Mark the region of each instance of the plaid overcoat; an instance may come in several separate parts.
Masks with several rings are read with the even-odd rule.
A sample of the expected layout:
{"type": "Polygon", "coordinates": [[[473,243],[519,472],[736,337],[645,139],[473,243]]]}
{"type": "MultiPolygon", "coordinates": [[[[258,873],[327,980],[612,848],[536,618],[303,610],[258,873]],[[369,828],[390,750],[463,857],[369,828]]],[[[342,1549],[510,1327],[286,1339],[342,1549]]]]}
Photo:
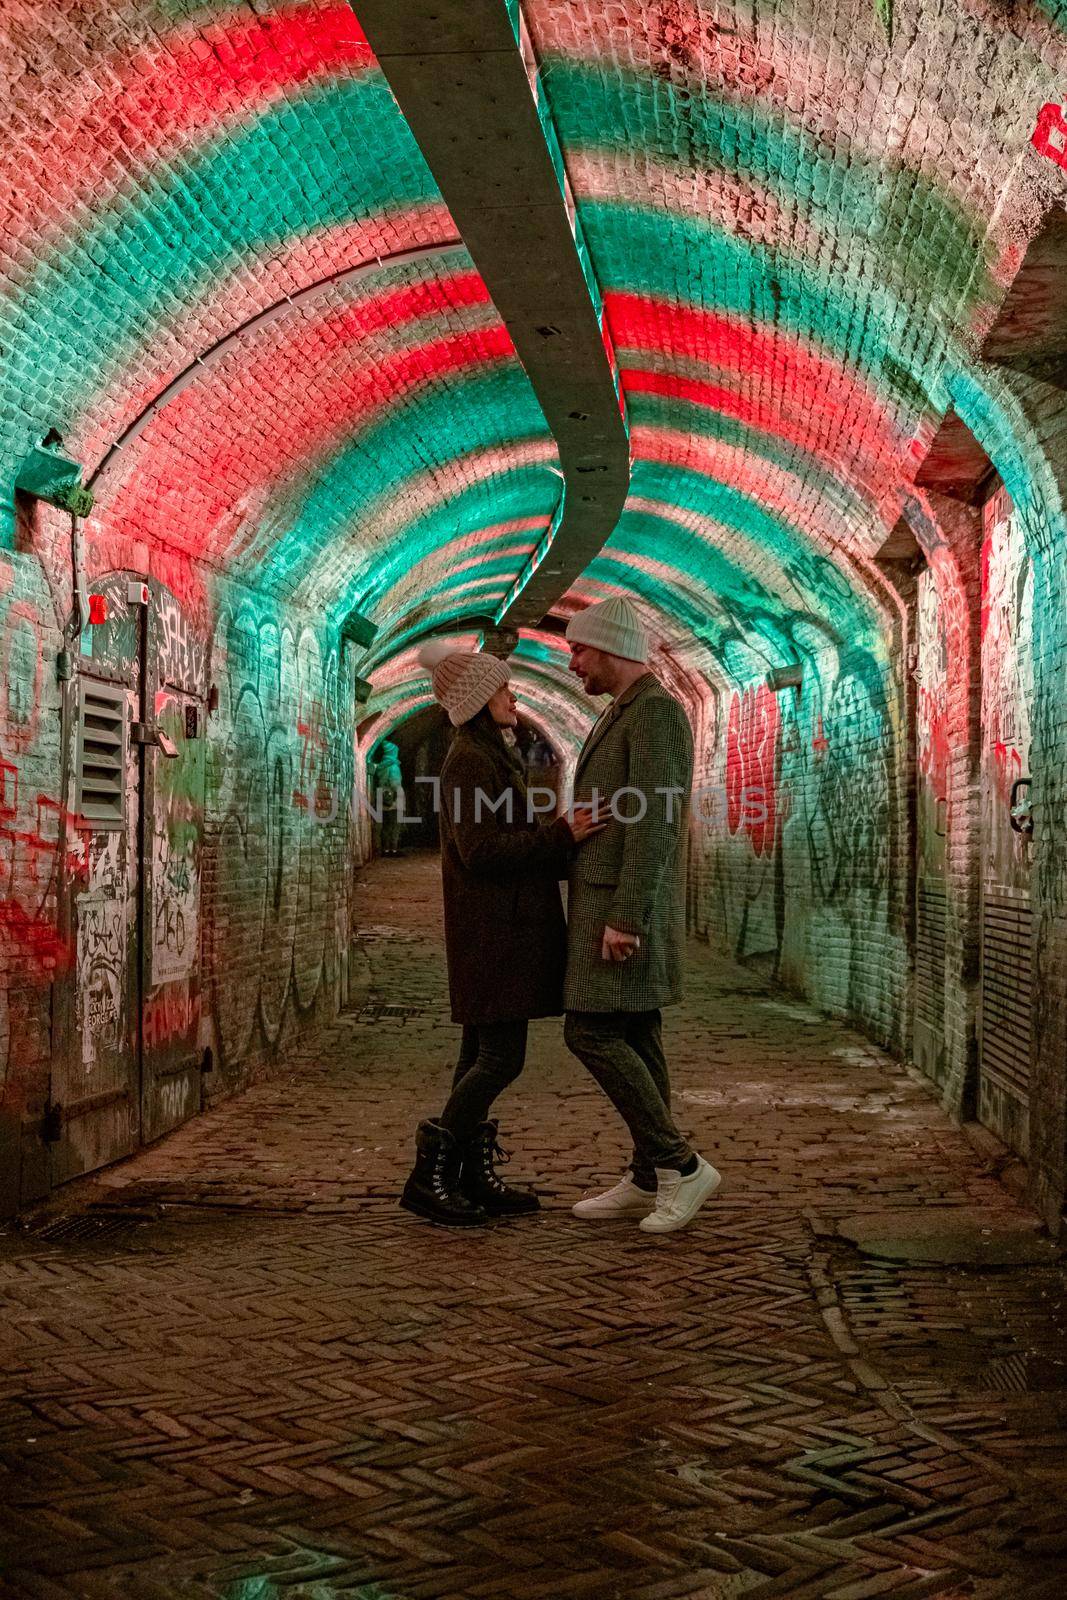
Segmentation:
{"type": "Polygon", "coordinates": [[[567,1010],[606,1012],[652,1010],[681,998],[684,945],[684,880],[693,767],[693,738],[685,711],[650,672],[638,680],[614,702],[594,725],[579,757],[575,777],[575,801],[596,799],[602,816],[614,800],[618,817],[637,816],[644,800],[644,815],[627,823],[611,817],[606,828],[577,849],[569,872],[568,957],[563,1001],[567,1010]],[[640,935],[640,948],[623,963],[605,962],[600,953],[605,925],[640,935]]]}

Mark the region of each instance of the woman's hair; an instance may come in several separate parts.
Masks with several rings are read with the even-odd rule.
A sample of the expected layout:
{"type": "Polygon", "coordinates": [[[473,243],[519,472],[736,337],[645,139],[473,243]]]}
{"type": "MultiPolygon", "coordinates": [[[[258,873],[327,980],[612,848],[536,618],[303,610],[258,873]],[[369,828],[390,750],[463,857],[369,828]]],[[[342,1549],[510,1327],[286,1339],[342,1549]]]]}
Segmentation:
{"type": "Polygon", "coordinates": [[[460,726],[490,736],[500,736],[500,730],[486,704],[479,711],[460,726]]]}
{"type": "Polygon", "coordinates": [[[524,776],[525,768],[517,748],[513,748],[505,737],[503,728],[497,724],[486,705],[476,714],[453,730],[455,735],[468,730],[480,739],[489,741],[494,749],[502,753],[506,761],[519,777],[524,776]]]}

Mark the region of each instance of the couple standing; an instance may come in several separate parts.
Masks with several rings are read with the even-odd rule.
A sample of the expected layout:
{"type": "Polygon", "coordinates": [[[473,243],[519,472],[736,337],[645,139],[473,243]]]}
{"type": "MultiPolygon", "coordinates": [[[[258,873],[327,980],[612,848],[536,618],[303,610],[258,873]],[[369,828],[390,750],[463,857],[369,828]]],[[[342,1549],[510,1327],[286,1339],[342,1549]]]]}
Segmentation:
{"type": "Polygon", "coordinates": [[[634,1143],[632,1166],[614,1188],[576,1204],[574,1215],[589,1220],[633,1218],[648,1233],[666,1233],[686,1225],[721,1181],[714,1168],[691,1150],[672,1118],[659,1008],[680,996],[684,930],[683,895],[688,806],[693,764],[692,736],[684,710],[648,669],[648,638],[634,606],[619,595],[582,610],[567,625],[571,665],[589,695],[612,695],[579,754],[571,814],[541,821],[529,801],[523,769],[511,741],[517,718],[506,665],[495,656],[428,646],[419,661],[432,670],[433,691],[456,730],[439,779],[445,936],[453,1020],[464,1026],[451,1094],[438,1120],[421,1122],[416,1135],[417,1158],[400,1200],[403,1207],[440,1224],[471,1225],[539,1209],[536,1194],[504,1184],[496,1171],[497,1123],[488,1119],[491,1105],[524,1068],[529,1019],[566,1012],[564,1040],[621,1113],[634,1143]],[[568,928],[559,893],[560,877],[569,878],[568,928]]]}

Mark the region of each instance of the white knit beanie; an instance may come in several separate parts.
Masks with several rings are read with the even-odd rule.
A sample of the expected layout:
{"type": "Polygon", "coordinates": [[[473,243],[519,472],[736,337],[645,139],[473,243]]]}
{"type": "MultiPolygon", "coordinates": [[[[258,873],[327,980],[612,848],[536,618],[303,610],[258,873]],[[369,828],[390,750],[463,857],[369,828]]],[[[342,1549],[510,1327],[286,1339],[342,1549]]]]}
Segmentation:
{"type": "Polygon", "coordinates": [[[571,617],[566,629],[566,637],[569,642],[585,645],[625,659],[647,664],[649,652],[649,636],[634,606],[623,595],[616,595],[585,608],[571,617]]]}
{"type": "Polygon", "coordinates": [[[430,672],[434,696],[446,711],[453,726],[457,726],[469,720],[482,710],[494,693],[508,684],[510,675],[507,666],[498,657],[481,652],[456,649],[445,640],[427,642],[418,652],[418,663],[430,672]]]}

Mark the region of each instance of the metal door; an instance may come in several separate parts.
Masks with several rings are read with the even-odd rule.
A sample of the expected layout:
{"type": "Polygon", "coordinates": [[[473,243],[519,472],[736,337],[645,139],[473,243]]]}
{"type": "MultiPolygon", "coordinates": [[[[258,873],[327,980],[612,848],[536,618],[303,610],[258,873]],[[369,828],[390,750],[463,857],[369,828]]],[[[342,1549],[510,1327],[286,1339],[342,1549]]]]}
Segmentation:
{"type": "Polygon", "coordinates": [[[192,637],[172,594],[131,573],[117,573],[93,584],[95,622],[85,628],[70,690],[65,746],[71,777],[71,804],[64,820],[70,938],[75,955],[71,983],[59,1004],[68,1047],[55,1055],[51,1091],[52,1182],[56,1184],[117,1159],[184,1120],[200,1107],[199,1015],[200,871],[205,774],[203,724],[205,710],[204,651],[192,637]]]}
{"type": "Polygon", "coordinates": [[[1017,1152],[1027,1154],[1032,988],[1030,877],[1032,855],[1028,816],[1031,711],[1033,702],[1032,571],[1019,521],[1007,492],[1000,486],[984,505],[982,567],[981,822],[981,975],[979,1021],[979,1118],[1017,1152]]]}
{"type": "Polygon", "coordinates": [[[926,569],[919,574],[916,617],[916,774],[917,796],[916,829],[916,925],[913,1053],[917,1066],[936,1085],[943,1086],[948,1075],[945,1037],[945,991],[947,907],[946,874],[949,766],[947,728],[948,655],[945,622],[933,573],[926,569]]]}
{"type": "Polygon", "coordinates": [[[64,749],[69,775],[69,800],[62,822],[66,899],[65,917],[74,958],[69,988],[62,995],[58,1017],[67,1046],[54,1054],[47,1130],[51,1139],[51,1181],[57,1184],[128,1154],[140,1140],[136,956],[139,887],[138,842],[140,785],[139,756],[131,734],[137,715],[139,629],[125,607],[125,579],[117,576],[97,586],[107,611],[107,622],[85,629],[66,699],[64,749]]]}
{"type": "Polygon", "coordinates": [[[205,787],[206,652],[192,633],[178,603],[169,592],[153,585],[148,627],[147,696],[152,712],[145,762],[142,975],[142,1125],[145,1142],[155,1139],[200,1109],[202,1056],[198,1046],[201,1010],[200,928],[201,872],[205,787]]]}

